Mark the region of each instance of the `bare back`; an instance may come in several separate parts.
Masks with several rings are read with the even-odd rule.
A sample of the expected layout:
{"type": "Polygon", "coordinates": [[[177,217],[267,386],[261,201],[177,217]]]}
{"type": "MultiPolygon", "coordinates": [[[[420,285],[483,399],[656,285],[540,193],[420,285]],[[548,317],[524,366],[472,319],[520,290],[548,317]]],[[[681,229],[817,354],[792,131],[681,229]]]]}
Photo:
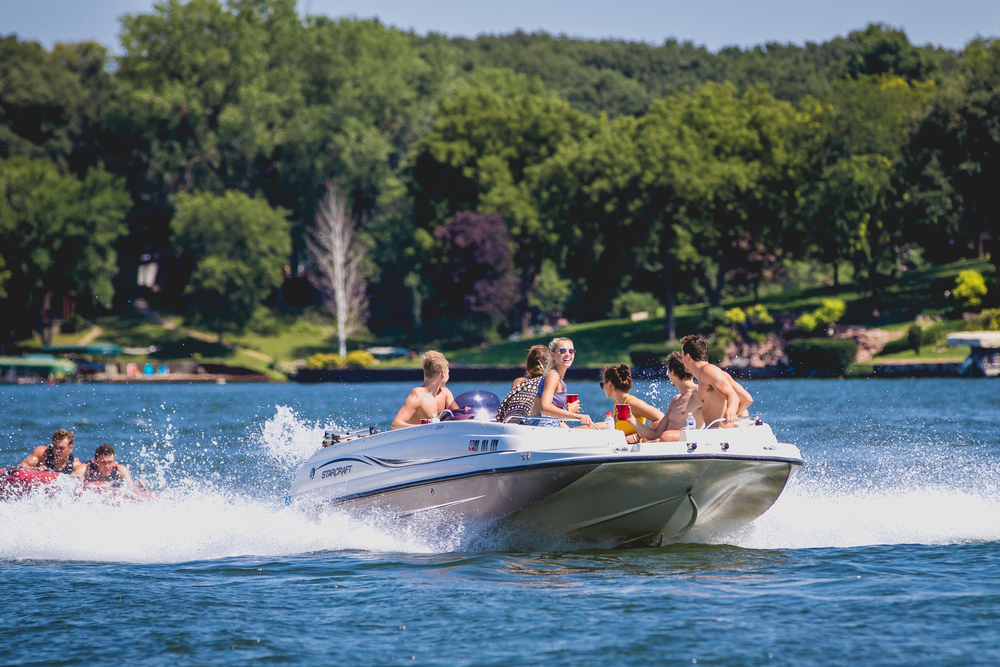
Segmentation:
{"type": "Polygon", "coordinates": [[[441,387],[435,396],[428,388],[421,386],[411,390],[404,404],[393,421],[392,428],[398,428],[408,425],[419,425],[421,419],[430,419],[436,417],[444,410],[451,407],[455,401],[452,393],[447,387],[441,387]]]}

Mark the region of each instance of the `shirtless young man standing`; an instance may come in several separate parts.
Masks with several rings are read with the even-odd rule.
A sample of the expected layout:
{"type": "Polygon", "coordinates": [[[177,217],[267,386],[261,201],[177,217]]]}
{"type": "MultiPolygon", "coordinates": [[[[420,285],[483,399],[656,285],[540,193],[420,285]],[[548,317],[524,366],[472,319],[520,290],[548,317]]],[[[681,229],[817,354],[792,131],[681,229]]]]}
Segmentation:
{"type": "Polygon", "coordinates": [[[438,416],[443,409],[459,410],[451,391],[445,387],[449,377],[449,365],[443,354],[436,351],[428,351],[423,358],[424,383],[412,390],[392,422],[391,429],[398,429],[418,425],[421,419],[430,419],[438,416]]]}
{"type": "Polygon", "coordinates": [[[690,335],[682,339],[683,362],[686,370],[694,376],[698,383],[698,389],[702,410],[702,416],[705,423],[709,424],[719,418],[725,418],[723,426],[730,427],[735,426],[736,418],[745,414],[753,399],[748,392],[727,373],[716,366],[709,363],[706,340],[698,336],[690,335]]]}

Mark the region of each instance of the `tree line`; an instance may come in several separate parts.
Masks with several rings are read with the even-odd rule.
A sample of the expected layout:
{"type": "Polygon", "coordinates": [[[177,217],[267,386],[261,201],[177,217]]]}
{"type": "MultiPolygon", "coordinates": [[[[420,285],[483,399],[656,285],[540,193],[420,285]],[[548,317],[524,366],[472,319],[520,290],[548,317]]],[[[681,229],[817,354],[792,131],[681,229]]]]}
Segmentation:
{"type": "Polygon", "coordinates": [[[136,268],[153,257],[159,265],[155,299],[224,331],[296,307],[279,289],[287,276],[311,275],[318,289],[332,300],[316,248],[331,191],[337,193],[354,237],[352,272],[359,277],[369,329],[387,338],[467,343],[517,331],[555,313],[582,320],[604,317],[625,294],[650,293],[665,306],[671,335],[673,305],[753,293],[783,280],[794,262],[823,267],[836,282],[844,272],[875,298],[902,269],[986,253],[1000,262],[997,201],[990,189],[1000,166],[1000,40],[976,39],[959,52],[912,45],[903,31],[878,23],[820,44],[774,44],[715,52],[671,40],[659,45],[521,33],[465,39],[406,33],[370,20],[299,17],[293,0],[167,0],[148,13],[124,16],[118,57],[96,42],[58,44],[50,50],[12,35],[0,38],[0,336],[13,341],[41,328],[59,298],[71,296],[88,312],[121,306],[136,295],[136,268]]]}

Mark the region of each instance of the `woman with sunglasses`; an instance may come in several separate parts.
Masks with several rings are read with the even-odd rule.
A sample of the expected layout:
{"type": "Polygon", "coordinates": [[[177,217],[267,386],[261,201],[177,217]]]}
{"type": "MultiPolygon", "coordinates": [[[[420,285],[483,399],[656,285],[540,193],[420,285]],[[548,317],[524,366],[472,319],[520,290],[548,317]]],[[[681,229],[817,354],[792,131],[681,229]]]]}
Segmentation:
{"type": "Polygon", "coordinates": [[[537,415],[567,419],[579,419],[582,425],[588,426],[592,424],[590,417],[582,413],[579,401],[567,403],[567,390],[564,378],[567,371],[574,361],[576,351],[571,340],[566,338],[557,338],[549,343],[549,359],[546,365],[544,378],[539,387],[533,407],[533,414],[537,415]]]}
{"type": "MultiPolygon", "coordinates": [[[[624,404],[629,405],[632,416],[636,419],[644,419],[654,430],[665,415],[659,410],[640,399],[627,393],[632,389],[632,378],[629,365],[624,363],[618,366],[607,365],[603,370],[600,385],[607,397],[613,399],[616,404],[624,404]]],[[[623,425],[620,421],[618,426],[628,426],[623,429],[627,436],[635,434],[635,430],[628,422],[623,425]]]]}

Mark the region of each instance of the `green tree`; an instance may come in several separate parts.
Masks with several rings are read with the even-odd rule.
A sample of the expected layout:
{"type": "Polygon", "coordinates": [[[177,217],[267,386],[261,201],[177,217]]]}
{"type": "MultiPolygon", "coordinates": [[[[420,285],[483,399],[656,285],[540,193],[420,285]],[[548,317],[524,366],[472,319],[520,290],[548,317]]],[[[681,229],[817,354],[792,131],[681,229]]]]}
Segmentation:
{"type": "MultiPolygon", "coordinates": [[[[525,325],[530,292],[544,258],[557,259],[560,251],[557,246],[561,231],[552,227],[553,220],[539,218],[527,172],[555,154],[561,145],[589,134],[595,120],[574,110],[564,101],[544,89],[539,81],[507,72],[491,71],[479,74],[473,85],[444,100],[432,129],[414,144],[409,169],[417,235],[436,228],[458,212],[471,211],[484,213],[499,212],[510,230],[517,248],[515,266],[520,276],[520,302],[517,308],[525,325]]],[[[437,260],[431,256],[414,254],[423,274],[430,275],[437,260]]],[[[417,241],[415,247],[430,247],[417,241]]]]}
{"type": "Polygon", "coordinates": [[[74,163],[80,176],[97,161],[92,155],[90,160],[73,160],[78,144],[96,132],[91,122],[96,111],[91,103],[95,90],[110,80],[104,68],[106,49],[92,41],[75,44],[57,44],[51,53],[35,42],[20,42],[16,35],[0,38],[0,156],[44,157],[54,161],[63,169],[74,163]]]}
{"type": "Polygon", "coordinates": [[[239,189],[251,191],[259,185],[258,180],[284,130],[285,120],[301,102],[296,46],[301,40],[301,26],[292,0],[232,0],[225,7],[216,0],[169,0],[156,5],[152,14],[125,15],[121,37],[124,54],[119,58],[118,79],[129,88],[133,120],[151,134],[149,162],[152,177],[163,181],[171,191],[239,189]]]}
{"type": "Polygon", "coordinates": [[[869,23],[864,30],[854,30],[848,36],[849,49],[844,64],[847,73],[854,77],[875,76],[885,75],[904,78],[909,82],[938,80],[941,76],[940,65],[936,56],[933,52],[913,46],[903,30],[893,28],[885,23],[869,23]]]}
{"type": "Polygon", "coordinates": [[[45,319],[54,299],[74,296],[85,305],[89,302],[109,309],[113,295],[112,278],[117,271],[114,243],[126,230],[124,219],[132,204],[123,183],[100,167],[91,168],[83,179],[61,173],[52,161],[22,158],[0,161],[0,268],[7,272],[2,284],[5,294],[0,301],[0,320],[5,322],[0,339],[9,341],[38,328],[47,338],[48,332],[38,324],[45,319]]]}
{"type": "Polygon", "coordinates": [[[987,290],[984,278],[978,271],[972,270],[965,270],[960,272],[955,285],[954,296],[968,306],[979,306],[982,302],[981,297],[987,293],[987,290]]]}
{"type": "MultiPolygon", "coordinates": [[[[640,149],[644,187],[654,211],[662,211],[654,219],[650,237],[660,240],[654,250],[671,278],[675,272],[671,268],[680,257],[699,266],[701,283],[713,305],[718,305],[729,273],[737,269],[758,273],[764,269],[756,257],[763,249],[782,248],[798,202],[796,183],[800,174],[799,121],[792,105],[776,100],[765,91],[753,88],[740,97],[733,85],[706,84],[694,92],[657,102],[640,121],[640,149]]],[[[669,315],[672,310],[672,295],[668,293],[665,303],[669,315]]]]}
{"type": "Polygon", "coordinates": [[[544,259],[541,268],[536,277],[536,282],[529,298],[529,306],[539,311],[546,318],[555,313],[559,313],[564,309],[572,293],[570,280],[560,278],[555,262],[550,259],[544,259]]]}
{"type": "Polygon", "coordinates": [[[284,267],[291,249],[287,211],[270,207],[266,201],[251,198],[240,192],[228,191],[222,196],[206,193],[189,194],[181,193],[176,196],[176,212],[171,222],[174,248],[183,263],[191,268],[191,275],[185,290],[190,310],[218,332],[220,343],[226,329],[240,330],[250,321],[259,305],[282,281],[284,267]]]}
{"type": "Polygon", "coordinates": [[[706,84],[696,91],[655,102],[643,118],[599,119],[593,133],[563,144],[554,156],[529,170],[541,219],[559,232],[566,277],[573,278],[576,294],[600,317],[617,293],[636,288],[632,281],[655,278],[667,311],[667,338],[675,337],[673,310],[677,293],[692,290],[691,275],[698,273],[714,304],[720,299],[728,272],[738,270],[761,275],[760,249],[781,247],[798,201],[794,185],[801,159],[798,150],[799,123],[793,107],[756,88],[739,97],[732,85],[706,84]]]}
{"type": "Polygon", "coordinates": [[[637,120],[627,116],[611,121],[601,116],[592,134],[562,144],[552,157],[529,169],[529,187],[535,200],[541,225],[555,238],[548,251],[555,270],[571,283],[574,300],[572,304],[574,316],[584,319],[603,317],[608,310],[615,295],[627,287],[635,270],[644,268],[644,248],[649,241],[649,230],[645,220],[647,196],[640,183],[642,172],[637,141],[637,120]]]}
{"type": "MultiPolygon", "coordinates": [[[[909,84],[901,78],[862,77],[836,83],[826,104],[806,100],[802,105],[803,118],[816,130],[809,140],[810,176],[806,182],[802,212],[813,257],[833,265],[836,279],[838,265],[844,261],[854,263],[856,276],[867,276],[877,311],[882,287],[888,275],[898,272],[900,264],[912,249],[918,224],[935,224],[934,210],[926,205],[926,199],[915,195],[913,166],[907,147],[921,120],[928,111],[928,100],[934,84],[909,84]]],[[[930,193],[935,184],[922,184],[930,193]]]]}
{"type": "Polygon", "coordinates": [[[995,303],[1000,308],[1000,201],[996,194],[996,175],[1000,171],[1000,68],[1000,39],[973,41],[963,52],[963,67],[960,80],[963,95],[955,103],[942,109],[940,125],[946,133],[941,160],[954,188],[954,202],[959,215],[959,229],[955,230],[960,239],[973,248],[988,254],[995,268],[995,303]]]}
{"type": "MultiPolygon", "coordinates": [[[[273,204],[279,204],[275,152],[287,139],[291,120],[302,106],[301,96],[303,27],[293,0],[230,0],[224,5],[218,0],[165,0],[155,3],[151,12],[126,15],[121,19],[121,55],[116,59],[115,93],[104,114],[104,122],[114,135],[112,145],[124,143],[118,171],[129,178],[130,189],[140,207],[130,221],[130,235],[123,247],[123,261],[137,261],[141,254],[158,252],[166,259],[170,249],[170,222],[174,209],[172,196],[179,192],[205,191],[220,194],[233,188],[252,196],[263,194],[273,204]]],[[[184,283],[183,269],[165,261],[165,299],[181,302],[184,283]]]]}
{"type": "Polygon", "coordinates": [[[431,48],[423,56],[412,43],[411,36],[373,20],[308,18],[302,46],[303,105],[289,120],[284,142],[276,153],[275,169],[280,191],[275,202],[293,211],[293,249],[302,250],[304,228],[313,220],[327,180],[332,180],[347,198],[349,216],[358,221],[357,234],[369,244],[379,260],[379,270],[371,273],[372,318],[384,327],[399,326],[395,303],[403,296],[400,286],[411,266],[403,259],[414,229],[405,183],[401,176],[411,145],[430,125],[440,93],[454,75],[448,61],[441,62],[431,48]]]}

